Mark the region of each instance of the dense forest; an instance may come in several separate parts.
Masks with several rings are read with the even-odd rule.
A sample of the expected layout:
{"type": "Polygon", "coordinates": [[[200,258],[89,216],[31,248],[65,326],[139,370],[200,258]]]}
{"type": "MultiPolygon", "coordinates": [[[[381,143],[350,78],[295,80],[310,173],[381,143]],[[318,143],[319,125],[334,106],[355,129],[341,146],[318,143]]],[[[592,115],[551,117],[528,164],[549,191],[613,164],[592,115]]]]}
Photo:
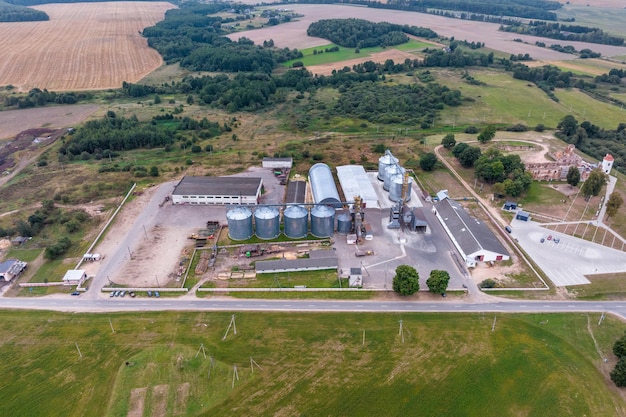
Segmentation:
{"type": "Polygon", "coordinates": [[[2,1],[0,1],[0,22],[12,22],[35,21],[45,21],[49,20],[49,16],[45,12],[25,7],[12,4],[2,1]]]}
{"type": "Polygon", "coordinates": [[[222,3],[190,4],[177,9],[173,9],[166,12],[165,20],[158,23],[154,26],[144,29],[143,34],[148,40],[148,44],[159,52],[168,64],[179,62],[182,67],[198,71],[212,71],[235,72],[248,71],[270,73],[277,63],[301,57],[301,52],[287,48],[279,49],[269,45],[274,43],[265,43],[265,47],[260,45],[255,45],[249,40],[242,38],[235,42],[224,36],[222,25],[231,21],[217,16],[208,16],[224,10],[241,11],[248,6],[222,3]]]}
{"type": "Polygon", "coordinates": [[[624,38],[611,36],[598,28],[594,28],[577,25],[565,25],[565,24],[534,21],[529,24],[525,24],[518,22],[514,24],[504,25],[500,27],[501,31],[511,32],[516,33],[562,40],[577,41],[620,46],[624,44],[624,38]]]}
{"type": "Polygon", "coordinates": [[[558,10],[562,6],[558,1],[535,0],[493,0],[489,1],[479,0],[391,0],[387,2],[379,1],[357,0],[299,0],[299,3],[320,4],[332,4],[339,3],[356,4],[374,8],[380,8],[428,13],[435,9],[452,10],[487,15],[506,16],[557,21],[557,15],[552,10],[558,10]]]}
{"type": "Polygon", "coordinates": [[[383,47],[396,45],[408,42],[407,33],[416,36],[428,38],[434,38],[438,36],[435,32],[427,28],[404,25],[393,24],[386,22],[382,22],[376,23],[361,19],[353,19],[328,19],[315,22],[310,25],[307,30],[307,35],[327,39],[336,44],[341,46],[350,48],[383,47]]]}

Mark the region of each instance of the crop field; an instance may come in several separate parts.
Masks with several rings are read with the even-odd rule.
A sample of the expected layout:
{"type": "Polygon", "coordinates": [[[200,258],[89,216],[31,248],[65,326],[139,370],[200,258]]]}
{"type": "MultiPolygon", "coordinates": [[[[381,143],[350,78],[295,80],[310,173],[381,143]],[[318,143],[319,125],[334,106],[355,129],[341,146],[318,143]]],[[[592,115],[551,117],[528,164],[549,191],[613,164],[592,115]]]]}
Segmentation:
{"type": "Polygon", "coordinates": [[[498,315],[494,326],[494,315],[410,314],[286,314],[243,313],[235,315],[236,335],[227,329],[232,315],[228,313],[146,313],[97,315],[1,311],[0,337],[6,350],[0,368],[5,381],[0,392],[0,414],[10,416],[156,416],[265,415],[438,416],[453,415],[493,417],[528,415],[577,416],[624,415],[626,408],[620,394],[610,386],[606,376],[614,360],[609,348],[623,332],[623,323],[609,317],[598,327],[598,315],[498,315]]]}
{"type": "Polygon", "coordinates": [[[560,19],[564,19],[575,18],[575,25],[598,27],[607,32],[619,36],[626,36],[626,31],[623,24],[626,22],[626,9],[624,9],[624,2],[617,0],[612,1],[607,3],[614,3],[612,5],[604,4],[608,2],[596,1],[591,2],[581,0],[578,5],[575,1],[556,12],[560,19]],[[592,5],[595,7],[587,7],[587,3],[592,5]]]}
{"type": "Polygon", "coordinates": [[[143,29],[163,19],[165,11],[175,6],[165,2],[110,2],[106,3],[83,3],[38,5],[37,9],[44,11],[50,16],[50,21],[7,23],[0,24],[0,54],[3,58],[0,64],[0,85],[12,85],[24,91],[37,87],[56,91],[119,88],[123,81],[135,82],[162,64],[161,56],[147,45],[147,41],[139,34],[143,29]]]}

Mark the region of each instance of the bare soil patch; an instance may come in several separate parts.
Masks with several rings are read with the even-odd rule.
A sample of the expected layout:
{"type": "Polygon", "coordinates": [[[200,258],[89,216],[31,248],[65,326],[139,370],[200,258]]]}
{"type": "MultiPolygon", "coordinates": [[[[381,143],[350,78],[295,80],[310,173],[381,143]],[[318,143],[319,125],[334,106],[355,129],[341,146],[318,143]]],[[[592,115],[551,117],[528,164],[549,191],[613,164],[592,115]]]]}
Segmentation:
{"type": "Polygon", "coordinates": [[[403,62],[407,58],[412,60],[418,57],[414,54],[395,49],[391,49],[381,52],[372,54],[366,57],[338,62],[307,67],[308,70],[314,74],[325,75],[331,75],[333,70],[337,70],[341,69],[345,66],[352,68],[353,65],[360,64],[367,61],[371,61],[377,63],[384,63],[387,59],[391,59],[395,62],[403,62]]]}
{"type": "Polygon", "coordinates": [[[169,386],[166,384],[154,386],[153,388],[152,397],[152,411],[151,416],[156,417],[165,417],[167,413],[167,404],[168,390],[169,386]]]}
{"type": "Polygon", "coordinates": [[[17,162],[14,156],[21,151],[28,150],[33,151],[39,147],[51,144],[64,134],[66,130],[60,129],[29,129],[18,134],[14,140],[10,141],[0,148],[0,172],[4,172],[13,168],[17,162]]]}
{"type": "Polygon", "coordinates": [[[147,391],[146,387],[138,388],[132,389],[130,395],[129,410],[126,417],[142,417],[144,411],[145,399],[147,391]]]}
{"type": "Polygon", "coordinates": [[[0,139],[12,137],[27,129],[70,127],[85,120],[97,110],[101,107],[96,104],[85,104],[83,105],[57,106],[18,110],[13,110],[0,112],[0,139]]]}
{"type": "Polygon", "coordinates": [[[49,14],[50,21],[5,23],[0,26],[0,54],[3,58],[0,62],[0,85],[13,85],[24,91],[37,87],[56,91],[98,89],[120,87],[123,81],[135,82],[160,66],[163,60],[157,51],[148,47],[147,40],[139,34],[143,29],[163,19],[165,11],[174,7],[170,2],[103,2],[98,3],[47,4],[34,7],[49,14]]]}

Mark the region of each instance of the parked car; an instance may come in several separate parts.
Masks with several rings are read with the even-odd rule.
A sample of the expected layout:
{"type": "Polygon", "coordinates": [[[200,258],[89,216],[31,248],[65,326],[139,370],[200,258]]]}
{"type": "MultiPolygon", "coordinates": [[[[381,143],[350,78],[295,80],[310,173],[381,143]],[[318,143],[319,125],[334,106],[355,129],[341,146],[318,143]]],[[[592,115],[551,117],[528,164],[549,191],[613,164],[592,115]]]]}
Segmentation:
{"type": "Polygon", "coordinates": [[[554,238],[554,240],[553,240],[555,244],[558,244],[560,242],[560,238],[554,238]]]}
{"type": "Polygon", "coordinates": [[[115,292],[115,297],[118,297],[120,295],[121,291],[117,290],[115,292]]]}
{"type": "Polygon", "coordinates": [[[136,295],[134,291],[130,291],[129,293],[130,297],[133,297],[133,299],[136,295]]]}
{"type": "Polygon", "coordinates": [[[75,291],[70,294],[73,296],[79,296],[80,294],[80,292],[76,291],[75,291]]]}
{"type": "Polygon", "coordinates": [[[111,291],[109,297],[111,298],[115,296],[115,292],[117,291],[111,291]]]}
{"type": "Polygon", "coordinates": [[[160,297],[160,293],[157,291],[155,291],[154,294],[155,297],[158,298],[160,297]]]}
{"type": "Polygon", "coordinates": [[[123,297],[126,295],[126,291],[124,290],[123,292],[122,290],[120,296],[123,297]]]}
{"type": "Polygon", "coordinates": [[[510,226],[506,226],[505,229],[507,233],[511,233],[512,232],[512,228],[510,226]]]}
{"type": "Polygon", "coordinates": [[[152,291],[147,291],[147,295],[148,297],[152,297],[152,291]]]}
{"type": "Polygon", "coordinates": [[[540,240],[541,243],[544,243],[545,239],[542,237],[540,240]]]}
{"type": "Polygon", "coordinates": [[[549,235],[547,238],[548,241],[552,240],[552,235],[549,235]]]}

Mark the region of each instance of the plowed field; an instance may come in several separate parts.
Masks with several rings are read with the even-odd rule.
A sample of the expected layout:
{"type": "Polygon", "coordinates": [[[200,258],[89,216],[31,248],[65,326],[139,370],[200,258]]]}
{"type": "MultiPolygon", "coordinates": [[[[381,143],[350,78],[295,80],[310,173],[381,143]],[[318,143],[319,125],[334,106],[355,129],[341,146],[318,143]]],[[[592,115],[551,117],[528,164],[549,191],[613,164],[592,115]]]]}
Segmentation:
{"type": "Polygon", "coordinates": [[[0,23],[0,85],[13,85],[21,90],[28,90],[35,87],[57,91],[98,89],[120,87],[123,81],[135,82],[162,64],[162,59],[156,51],[148,47],[147,41],[139,32],[163,19],[165,11],[175,6],[165,2],[109,2],[102,3],[47,4],[35,7],[49,14],[50,21],[35,22],[0,23]]]}

